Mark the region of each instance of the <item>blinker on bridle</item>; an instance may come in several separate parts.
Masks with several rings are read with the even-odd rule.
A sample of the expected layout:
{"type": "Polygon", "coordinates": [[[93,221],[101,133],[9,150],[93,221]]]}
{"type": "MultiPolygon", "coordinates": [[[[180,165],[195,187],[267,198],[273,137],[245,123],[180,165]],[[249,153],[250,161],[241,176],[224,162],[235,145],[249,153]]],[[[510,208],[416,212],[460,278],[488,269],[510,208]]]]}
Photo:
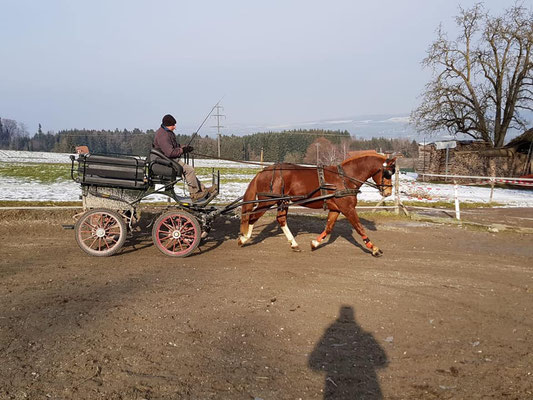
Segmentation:
{"type": "MultiPolygon", "coordinates": [[[[393,166],[393,169],[389,169],[383,168],[383,177],[387,179],[391,179],[395,172],[395,166],[393,166]]],[[[384,164],[384,167],[386,167],[386,164],[384,164]]]]}
{"type": "MultiPolygon", "coordinates": [[[[385,163],[383,163],[382,174],[382,180],[383,178],[387,179],[391,179],[395,172],[396,168],[395,169],[395,164],[393,164],[391,169],[387,169],[388,165],[385,161],[385,163]]],[[[380,189],[378,190],[383,191],[385,187],[391,187],[394,185],[390,184],[386,184],[382,183],[378,185],[375,185],[380,189]]]]}
{"type": "Polygon", "coordinates": [[[343,179],[346,179],[352,182],[360,183],[362,185],[366,184],[367,185],[373,187],[377,189],[381,192],[383,192],[384,188],[389,187],[393,187],[393,184],[383,184],[383,178],[387,179],[391,179],[396,171],[395,162],[392,166],[388,166],[392,169],[387,169],[388,163],[384,162],[381,169],[376,172],[374,176],[381,171],[382,177],[382,184],[375,184],[368,181],[364,182],[346,175],[344,173],[340,164],[337,166],[339,170],[339,175],[343,175],[343,179]]]}

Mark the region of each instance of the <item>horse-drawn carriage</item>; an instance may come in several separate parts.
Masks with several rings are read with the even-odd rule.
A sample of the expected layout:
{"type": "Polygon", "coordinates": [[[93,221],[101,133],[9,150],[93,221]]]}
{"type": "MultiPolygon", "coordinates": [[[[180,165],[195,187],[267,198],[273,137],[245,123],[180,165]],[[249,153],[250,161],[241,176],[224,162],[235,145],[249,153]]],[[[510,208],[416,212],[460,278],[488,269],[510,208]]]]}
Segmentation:
{"type": "Polygon", "coordinates": [[[174,189],[176,184],[182,179],[182,166],[153,148],[146,159],[133,156],[115,156],[86,153],[71,157],[71,175],[73,180],[81,184],[84,213],[80,216],[75,226],[75,237],[81,249],[92,256],[109,256],[118,252],[125,242],[128,232],[132,232],[133,227],[138,221],[137,205],[146,197],[156,194],[162,195],[174,201],[175,205],[161,214],[153,224],[152,237],[154,245],[165,254],[170,256],[185,257],[196,249],[202,237],[206,236],[210,229],[212,220],[221,213],[217,208],[207,206],[219,193],[219,174],[214,173],[212,178],[216,191],[201,201],[194,202],[188,197],[179,196],[174,189]]]}
{"type": "Polygon", "coordinates": [[[335,166],[308,167],[291,164],[276,164],[265,168],[254,177],[244,195],[222,208],[208,205],[218,195],[220,188],[220,175],[213,172],[212,179],[216,190],[203,200],[194,202],[188,197],[179,196],[173,188],[182,178],[182,166],[153,148],[147,158],[131,156],[115,156],[84,153],[71,157],[71,178],[81,184],[84,213],[79,216],[74,228],[76,240],[81,249],[91,256],[109,256],[119,252],[138,220],[137,205],[149,195],[160,194],[174,201],[154,222],[152,228],[152,239],[155,246],[165,255],[177,257],[187,257],[197,248],[202,238],[206,237],[215,218],[242,206],[241,233],[237,244],[242,245],[250,239],[254,223],[271,207],[277,207],[277,219],[293,250],[299,251],[299,247],[287,226],[286,219],[289,206],[300,205],[311,208],[329,208],[328,221],[325,230],[311,244],[312,250],[316,249],[333,228],[339,214],[343,213],[362,237],[366,245],[376,257],[381,255],[381,250],[368,239],[355,211],[360,185],[367,184],[373,186],[386,196],[391,192],[391,177],[395,170],[395,159],[377,155],[350,158],[335,166]],[[371,176],[375,183],[366,182],[371,176]]]}

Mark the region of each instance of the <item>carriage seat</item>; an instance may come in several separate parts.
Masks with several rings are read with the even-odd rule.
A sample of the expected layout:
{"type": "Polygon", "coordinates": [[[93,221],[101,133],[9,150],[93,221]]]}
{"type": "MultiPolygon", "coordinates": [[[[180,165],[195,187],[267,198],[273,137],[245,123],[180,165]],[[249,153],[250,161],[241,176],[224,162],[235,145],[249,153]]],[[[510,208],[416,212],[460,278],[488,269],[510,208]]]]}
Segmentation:
{"type": "Polygon", "coordinates": [[[77,172],[75,180],[83,185],[94,185],[108,187],[136,189],[146,189],[146,182],[144,178],[145,161],[138,157],[122,155],[103,155],[85,152],[81,152],[77,158],[78,166],[74,166],[75,156],[71,156],[72,164],[71,171],[72,177],[77,172]]]}
{"type": "Polygon", "coordinates": [[[152,183],[159,184],[166,184],[174,182],[182,177],[184,168],[175,161],[167,157],[158,149],[152,148],[147,158],[148,172],[148,176],[152,183]]]}

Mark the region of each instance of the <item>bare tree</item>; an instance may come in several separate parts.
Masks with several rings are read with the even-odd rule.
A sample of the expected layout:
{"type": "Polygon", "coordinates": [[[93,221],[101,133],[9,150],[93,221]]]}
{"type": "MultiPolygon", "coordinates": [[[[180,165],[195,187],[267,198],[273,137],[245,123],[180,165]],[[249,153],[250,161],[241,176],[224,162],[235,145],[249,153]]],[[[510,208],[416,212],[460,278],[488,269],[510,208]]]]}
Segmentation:
{"type": "Polygon", "coordinates": [[[509,128],[526,129],[527,120],[520,116],[520,111],[526,110],[533,111],[533,63],[531,54],[533,39],[533,13],[517,3],[501,16],[493,17],[485,12],[482,4],[478,3],[470,9],[465,10],[461,8],[456,20],[461,32],[455,41],[448,40],[446,33],[439,27],[436,40],[429,48],[427,57],[423,61],[423,66],[433,68],[434,75],[422,96],[422,103],[411,115],[417,129],[422,132],[430,133],[445,129],[453,135],[460,133],[489,142],[495,147],[502,147],[509,128]]]}
{"type": "Polygon", "coordinates": [[[0,140],[0,145],[4,148],[9,148],[11,143],[15,138],[20,136],[20,129],[16,121],[11,119],[7,119],[3,118],[2,121],[2,130],[0,140]]]}
{"type": "Polygon", "coordinates": [[[308,147],[303,162],[311,164],[332,165],[338,163],[342,161],[342,152],[336,145],[332,143],[327,139],[323,137],[319,137],[308,147]]]}

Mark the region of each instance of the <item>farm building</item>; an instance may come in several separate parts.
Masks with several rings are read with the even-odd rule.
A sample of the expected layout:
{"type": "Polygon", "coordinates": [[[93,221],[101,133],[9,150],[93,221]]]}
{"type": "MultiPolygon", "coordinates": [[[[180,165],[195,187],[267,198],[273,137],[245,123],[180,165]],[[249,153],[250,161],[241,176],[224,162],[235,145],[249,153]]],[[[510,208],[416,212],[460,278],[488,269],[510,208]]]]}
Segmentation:
{"type": "Polygon", "coordinates": [[[416,166],[416,172],[420,174],[440,174],[457,175],[515,177],[527,175],[533,173],[531,160],[532,156],[533,128],[514,139],[502,148],[492,148],[489,143],[483,141],[463,140],[436,142],[419,146],[419,156],[416,166]]]}

